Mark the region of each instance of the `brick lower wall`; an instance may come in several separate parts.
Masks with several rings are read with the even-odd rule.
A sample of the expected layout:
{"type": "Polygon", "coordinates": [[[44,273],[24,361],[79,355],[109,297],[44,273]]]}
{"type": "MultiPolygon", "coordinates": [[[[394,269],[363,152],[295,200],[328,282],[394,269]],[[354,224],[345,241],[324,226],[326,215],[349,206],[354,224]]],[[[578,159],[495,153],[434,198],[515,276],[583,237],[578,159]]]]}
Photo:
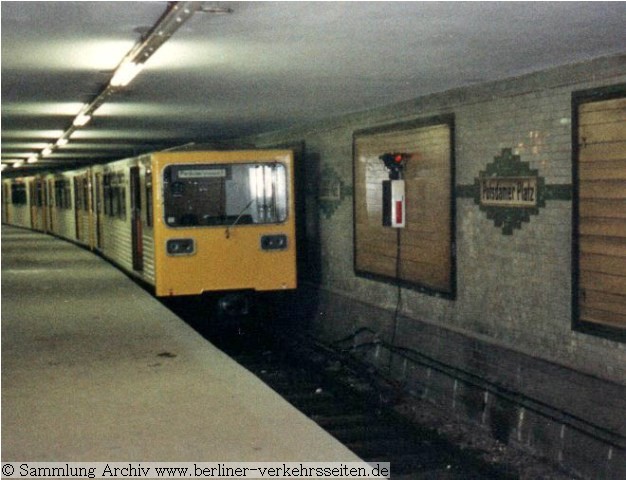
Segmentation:
{"type": "Polygon", "coordinates": [[[413,318],[401,316],[397,319],[396,348],[388,348],[393,332],[384,328],[395,313],[325,290],[309,286],[301,289],[297,303],[298,318],[321,342],[350,350],[357,356],[397,383],[415,399],[426,400],[483,430],[502,443],[520,447],[587,478],[616,480],[626,478],[626,387],[512,350],[508,348],[413,318]]]}

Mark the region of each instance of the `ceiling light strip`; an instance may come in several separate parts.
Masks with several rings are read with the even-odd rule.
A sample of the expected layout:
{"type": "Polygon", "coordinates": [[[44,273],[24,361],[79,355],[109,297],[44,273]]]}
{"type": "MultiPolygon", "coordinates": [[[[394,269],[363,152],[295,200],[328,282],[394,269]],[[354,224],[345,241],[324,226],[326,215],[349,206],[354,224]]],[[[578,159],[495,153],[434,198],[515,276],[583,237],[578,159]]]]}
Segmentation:
{"type": "MultiPolygon", "coordinates": [[[[89,103],[84,105],[80,112],[74,119],[71,125],[55,143],[47,146],[40,154],[29,157],[28,163],[34,163],[44,156],[48,156],[54,151],[67,144],[71,136],[77,128],[85,126],[91,119],[96,110],[112,95],[121,88],[127,86],[143,68],[145,64],[151,57],[195,12],[203,9],[203,2],[172,2],[164,13],[152,28],[129,52],[122,60],[114,72],[110,81],[96,97],[89,103]]],[[[12,164],[17,168],[22,165],[23,161],[12,164]]]]}

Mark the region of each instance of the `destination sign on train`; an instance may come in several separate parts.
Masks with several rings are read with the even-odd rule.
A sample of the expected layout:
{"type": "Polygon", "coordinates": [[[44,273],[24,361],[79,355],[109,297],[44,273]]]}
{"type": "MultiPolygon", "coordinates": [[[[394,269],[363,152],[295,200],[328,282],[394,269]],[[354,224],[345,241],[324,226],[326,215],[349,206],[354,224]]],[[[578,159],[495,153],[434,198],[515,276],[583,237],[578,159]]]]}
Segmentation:
{"type": "Polygon", "coordinates": [[[177,172],[178,178],[182,179],[197,178],[222,178],[226,176],[226,169],[188,169],[186,170],[180,170],[177,172]]]}

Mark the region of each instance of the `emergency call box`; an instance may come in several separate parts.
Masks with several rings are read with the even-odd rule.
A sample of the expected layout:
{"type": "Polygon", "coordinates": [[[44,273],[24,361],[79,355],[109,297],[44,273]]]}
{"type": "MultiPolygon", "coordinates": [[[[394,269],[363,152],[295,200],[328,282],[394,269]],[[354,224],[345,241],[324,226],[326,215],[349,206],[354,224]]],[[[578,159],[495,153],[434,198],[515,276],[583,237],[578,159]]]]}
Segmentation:
{"type": "Polygon", "coordinates": [[[384,227],[400,228],[404,228],[406,219],[405,196],[405,184],[404,180],[385,180],[383,183],[383,216],[382,223],[384,227]]]}

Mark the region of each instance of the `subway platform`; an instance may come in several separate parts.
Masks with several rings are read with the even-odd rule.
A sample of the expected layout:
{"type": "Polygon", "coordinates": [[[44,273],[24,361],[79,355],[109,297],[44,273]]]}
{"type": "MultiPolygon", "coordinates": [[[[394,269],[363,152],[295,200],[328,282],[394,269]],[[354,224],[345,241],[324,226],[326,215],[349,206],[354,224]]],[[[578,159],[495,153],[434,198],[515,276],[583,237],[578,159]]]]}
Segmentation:
{"type": "Polygon", "coordinates": [[[66,461],[223,462],[284,461],[347,462],[360,460],[349,450],[202,337],[119,270],[97,256],[70,243],[43,234],[2,226],[2,356],[2,461],[66,461]]]}

